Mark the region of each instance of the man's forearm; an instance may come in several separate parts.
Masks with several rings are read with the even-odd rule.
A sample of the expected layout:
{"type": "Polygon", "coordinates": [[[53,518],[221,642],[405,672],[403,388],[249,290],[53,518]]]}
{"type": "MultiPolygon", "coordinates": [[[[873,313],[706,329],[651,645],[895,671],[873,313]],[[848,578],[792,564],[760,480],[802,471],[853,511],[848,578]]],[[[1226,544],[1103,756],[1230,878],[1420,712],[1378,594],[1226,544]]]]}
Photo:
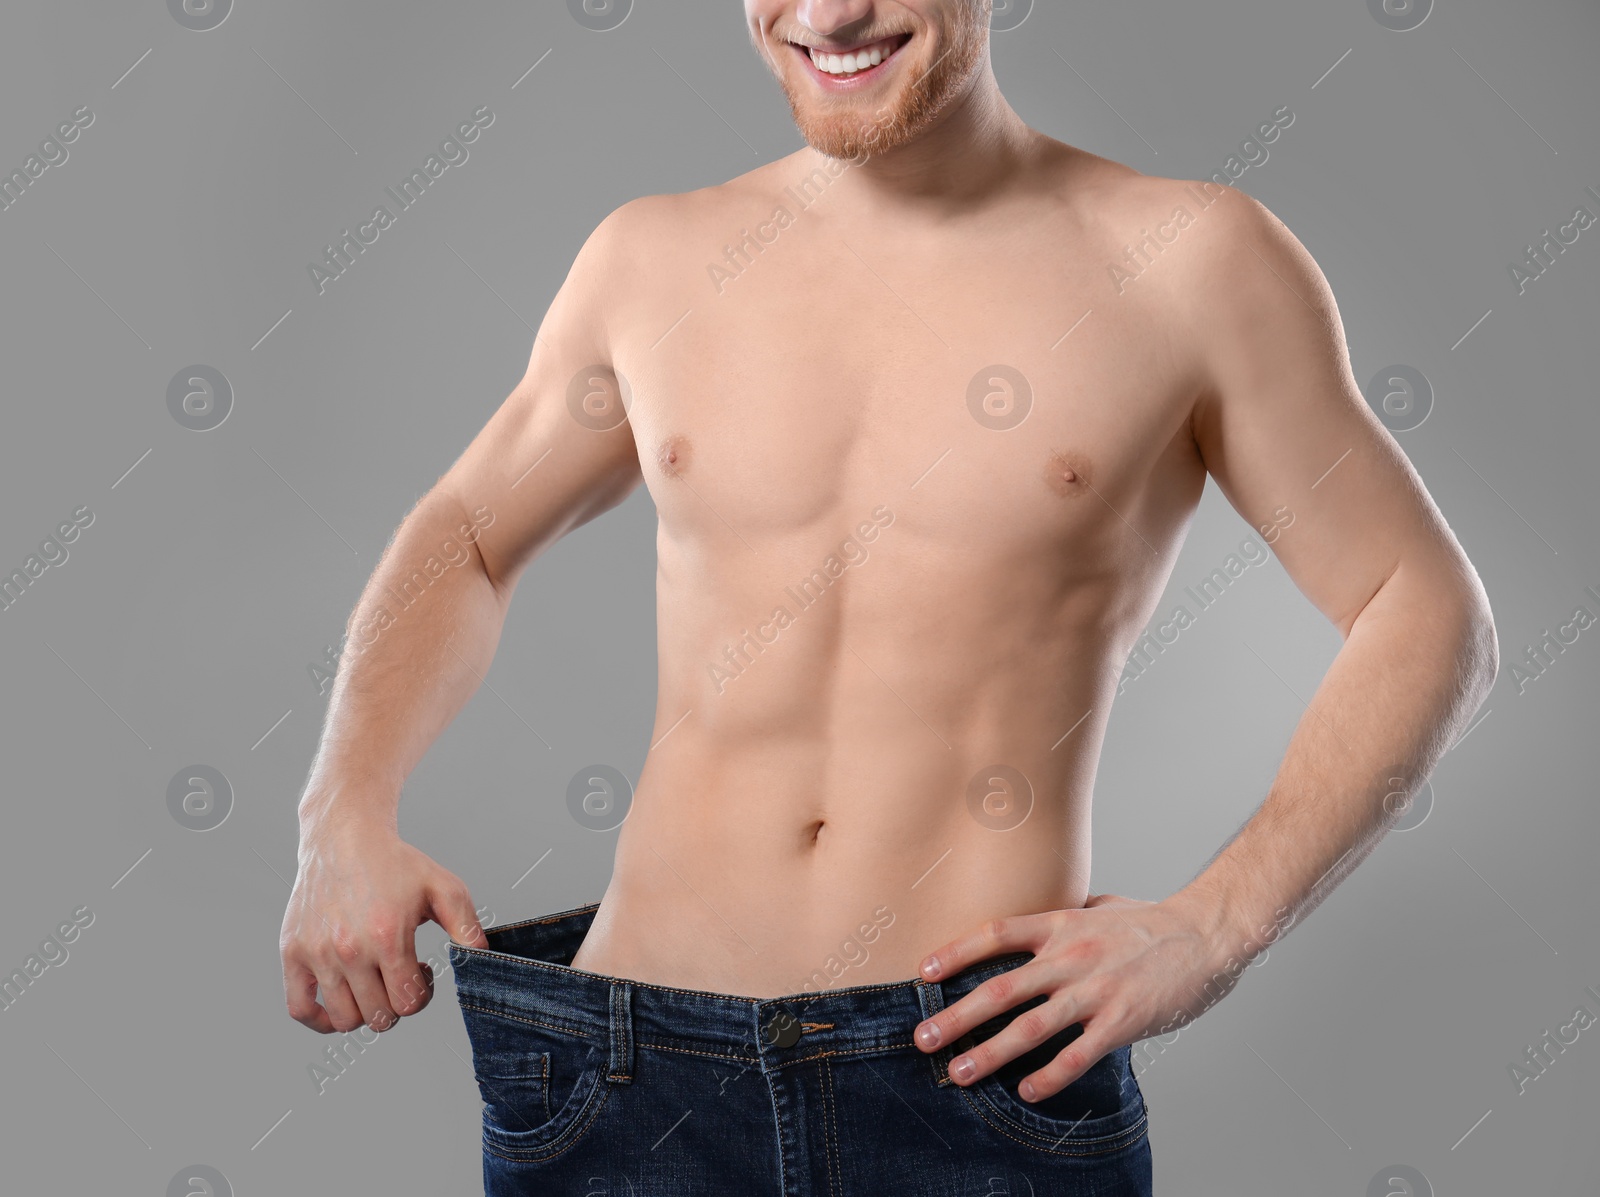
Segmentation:
{"type": "Polygon", "coordinates": [[[1243,829],[1176,898],[1188,904],[1216,937],[1221,954],[1247,962],[1312,909],[1369,853],[1400,814],[1402,806],[1464,730],[1492,685],[1498,664],[1494,630],[1479,587],[1448,586],[1402,567],[1384,584],[1360,614],[1297,727],[1267,799],[1243,829]]]}
{"type": "Polygon", "coordinates": [[[504,622],[507,601],[488,576],[474,541],[494,515],[485,508],[470,513],[446,493],[436,490],[425,496],[404,520],[368,582],[350,618],[321,740],[300,805],[302,826],[349,819],[395,826],[402,783],[434,740],[467,702],[492,660],[504,622]]]}

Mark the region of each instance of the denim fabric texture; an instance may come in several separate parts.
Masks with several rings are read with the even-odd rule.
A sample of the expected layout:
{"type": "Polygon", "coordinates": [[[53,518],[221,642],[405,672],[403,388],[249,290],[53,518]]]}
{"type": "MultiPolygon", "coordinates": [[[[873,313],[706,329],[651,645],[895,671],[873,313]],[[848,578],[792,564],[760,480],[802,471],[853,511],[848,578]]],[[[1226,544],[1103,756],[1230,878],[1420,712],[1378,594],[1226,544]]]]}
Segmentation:
{"type": "Polygon", "coordinates": [[[529,1194],[583,1197],[1149,1197],[1152,1185],[1147,1111],[1124,1046],[1106,1056],[1066,1090],[1033,1104],[1018,1097],[1016,1083],[1082,1033],[1077,1023],[970,1087],[957,1086],[945,1072],[952,1056],[997,1032],[1044,996],[1024,1002],[935,1053],[924,1053],[911,1041],[914,1027],[991,977],[1028,961],[1028,953],[996,957],[937,982],[912,979],[761,999],[646,984],[570,968],[599,906],[594,905],[486,929],[487,949],[450,945],[450,957],[481,1098],[484,1190],[489,1197],[529,1194]]]}

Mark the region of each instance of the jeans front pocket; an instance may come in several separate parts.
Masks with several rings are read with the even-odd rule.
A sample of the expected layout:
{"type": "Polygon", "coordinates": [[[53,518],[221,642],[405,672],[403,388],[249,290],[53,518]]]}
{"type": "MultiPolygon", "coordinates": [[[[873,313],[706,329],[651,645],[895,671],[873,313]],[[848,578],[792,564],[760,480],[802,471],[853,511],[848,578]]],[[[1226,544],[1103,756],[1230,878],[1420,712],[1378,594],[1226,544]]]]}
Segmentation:
{"type": "MultiPolygon", "coordinates": [[[[1131,1047],[1124,1046],[1107,1053],[1079,1078],[1056,1093],[1033,1102],[1023,1100],[1016,1089],[1021,1079],[1045,1066],[1082,1034],[1082,1024],[1072,1024],[961,1091],[977,1114],[997,1130],[1037,1148],[1063,1155],[1089,1156],[1124,1150],[1139,1141],[1147,1133],[1147,1109],[1130,1065],[1131,1047]]],[[[1026,1003],[981,1026],[951,1047],[956,1055],[997,1033],[1031,1005],[1026,1003]]]]}
{"type": "Polygon", "coordinates": [[[507,1158],[526,1161],[547,1159],[570,1148],[589,1130],[607,1097],[605,1045],[594,1032],[531,1017],[513,1010],[490,1008],[462,998],[461,1007],[472,1050],[474,1076],[484,1102],[483,1131],[485,1149],[507,1158]]]}

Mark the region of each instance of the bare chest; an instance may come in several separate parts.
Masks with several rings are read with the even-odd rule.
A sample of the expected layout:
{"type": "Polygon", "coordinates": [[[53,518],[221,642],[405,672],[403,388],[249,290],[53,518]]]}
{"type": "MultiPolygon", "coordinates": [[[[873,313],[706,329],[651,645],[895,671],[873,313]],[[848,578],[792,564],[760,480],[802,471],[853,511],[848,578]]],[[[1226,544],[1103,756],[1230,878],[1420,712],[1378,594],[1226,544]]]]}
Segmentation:
{"type": "Polygon", "coordinates": [[[613,353],[631,394],[630,418],[645,478],[667,533],[680,538],[736,536],[749,544],[853,522],[881,504],[911,512],[929,537],[1020,550],[1119,544],[1142,519],[1157,538],[1181,521],[1197,497],[1204,473],[1186,428],[1193,390],[1166,331],[1148,303],[1120,299],[1104,285],[1105,270],[1092,247],[1068,249],[1007,235],[979,245],[953,238],[937,252],[798,224],[758,253],[747,250],[737,275],[723,272],[683,264],[675,285],[632,312],[613,353]]]}

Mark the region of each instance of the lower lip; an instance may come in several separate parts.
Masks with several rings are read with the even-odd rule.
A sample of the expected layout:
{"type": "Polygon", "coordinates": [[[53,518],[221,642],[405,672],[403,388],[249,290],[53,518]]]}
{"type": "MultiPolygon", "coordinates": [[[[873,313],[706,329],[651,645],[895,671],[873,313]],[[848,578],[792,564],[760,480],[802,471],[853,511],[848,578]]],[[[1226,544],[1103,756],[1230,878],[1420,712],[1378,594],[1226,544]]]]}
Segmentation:
{"type": "Polygon", "coordinates": [[[808,51],[800,47],[795,47],[806,69],[824,89],[836,92],[848,92],[868,86],[876,79],[898,58],[906,43],[902,42],[889,57],[874,66],[848,74],[830,74],[817,68],[808,51]]]}

